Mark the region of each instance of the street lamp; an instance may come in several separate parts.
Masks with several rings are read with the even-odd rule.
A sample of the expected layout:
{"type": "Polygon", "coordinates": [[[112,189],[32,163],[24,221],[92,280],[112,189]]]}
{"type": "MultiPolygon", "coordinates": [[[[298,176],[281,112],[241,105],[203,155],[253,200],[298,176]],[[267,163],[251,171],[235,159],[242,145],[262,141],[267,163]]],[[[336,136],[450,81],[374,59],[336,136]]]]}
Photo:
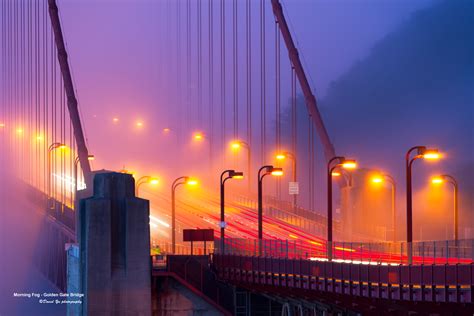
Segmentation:
{"type": "Polygon", "coordinates": [[[380,184],[384,182],[385,182],[385,180],[390,183],[391,187],[391,206],[392,226],[393,231],[392,234],[392,238],[394,243],[396,240],[396,183],[393,177],[387,174],[383,173],[377,173],[372,177],[371,181],[375,184],[380,184]]]}
{"type": "Polygon", "coordinates": [[[185,184],[192,186],[196,185],[198,184],[197,180],[191,178],[187,176],[181,176],[174,180],[171,187],[172,212],[172,253],[175,254],[176,250],[176,241],[175,237],[176,230],[175,209],[175,192],[176,188],[180,185],[185,184]]]}
{"type": "Polygon", "coordinates": [[[407,215],[407,241],[408,263],[411,264],[412,262],[412,245],[413,237],[412,214],[412,165],[415,160],[422,158],[429,160],[437,160],[440,158],[440,154],[437,149],[429,149],[425,146],[414,146],[408,150],[405,157],[406,167],[406,185],[407,215]],[[416,155],[411,159],[411,154],[416,150],[416,155]]]}
{"type": "Polygon", "coordinates": [[[247,173],[248,177],[247,181],[248,191],[252,190],[251,189],[251,176],[250,178],[251,170],[251,150],[250,145],[246,142],[241,140],[237,140],[232,142],[231,143],[231,149],[235,151],[239,150],[242,146],[243,147],[247,150],[247,173]]]}
{"type": "Polygon", "coordinates": [[[332,181],[333,173],[336,168],[343,168],[347,170],[351,170],[356,169],[357,165],[356,161],[351,159],[347,159],[341,156],[336,156],[329,160],[327,167],[327,209],[328,207],[327,214],[328,212],[327,221],[327,251],[328,259],[332,261],[332,243],[333,239],[332,232],[333,231],[332,226],[332,181]]]}
{"type": "Polygon", "coordinates": [[[139,189],[142,184],[148,183],[153,185],[157,185],[159,183],[159,179],[155,177],[147,176],[141,176],[136,182],[135,196],[137,196],[138,198],[139,193],[139,189]]]}
{"type": "Polygon", "coordinates": [[[261,254],[261,242],[263,238],[263,203],[262,199],[263,195],[262,181],[265,176],[270,174],[274,176],[283,176],[283,168],[277,168],[271,165],[265,165],[259,169],[258,174],[258,235],[260,251],[261,254]],[[264,173],[261,172],[264,171],[264,173]]]}
{"type": "Polygon", "coordinates": [[[224,249],[225,229],[226,225],[225,220],[225,201],[224,203],[225,196],[224,189],[225,182],[229,179],[243,179],[243,172],[239,172],[234,170],[226,170],[221,174],[220,179],[220,214],[221,242],[221,250],[223,255],[224,253],[224,249]],[[224,177],[227,173],[227,177],[224,178],[224,177]]]}
{"type": "MultiPolygon", "coordinates": [[[[54,150],[59,148],[63,150],[66,148],[66,145],[62,143],[58,142],[54,142],[48,147],[47,158],[47,169],[48,179],[47,183],[48,195],[48,200],[50,200],[52,196],[51,181],[51,153],[54,150]]],[[[53,203],[54,204],[50,205],[50,209],[54,209],[55,207],[55,202],[53,199],[53,203]]]]}
{"type": "MultiPolygon", "coordinates": [[[[289,152],[284,152],[276,155],[275,159],[282,161],[288,158],[292,160],[292,182],[296,183],[297,175],[297,164],[296,157],[293,153],[289,152]]],[[[293,207],[296,208],[297,199],[297,195],[295,194],[293,194],[293,207]]]]}
{"type": "Polygon", "coordinates": [[[434,184],[441,184],[445,182],[447,182],[453,185],[454,193],[454,239],[457,244],[458,238],[458,188],[458,184],[455,178],[452,176],[445,174],[433,177],[431,181],[434,184]]]}

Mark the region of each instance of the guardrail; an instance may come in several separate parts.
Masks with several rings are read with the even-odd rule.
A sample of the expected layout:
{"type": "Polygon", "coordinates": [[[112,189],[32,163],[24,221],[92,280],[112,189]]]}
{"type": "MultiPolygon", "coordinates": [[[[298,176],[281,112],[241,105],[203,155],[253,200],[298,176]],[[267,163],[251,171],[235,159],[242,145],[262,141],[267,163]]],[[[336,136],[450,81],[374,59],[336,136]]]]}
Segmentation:
{"type": "MultiPolygon", "coordinates": [[[[358,264],[339,262],[327,262],[298,259],[253,257],[237,255],[227,255],[213,254],[213,265],[221,279],[239,284],[243,283],[276,287],[294,288],[373,298],[412,301],[474,303],[474,264],[440,265],[406,265],[358,264]]],[[[465,310],[472,310],[474,306],[470,305],[465,310]]]]}
{"type": "MultiPolygon", "coordinates": [[[[327,261],[326,247],[326,241],[320,240],[303,240],[299,239],[287,240],[268,239],[260,240],[227,238],[223,249],[221,249],[220,240],[215,241],[214,250],[215,254],[237,255],[292,259],[304,259],[320,261],[327,261]]],[[[360,263],[408,264],[407,243],[403,242],[370,243],[332,242],[333,261],[360,263]]],[[[468,264],[474,262],[474,240],[470,240],[418,242],[413,242],[413,264],[468,264]]]]}
{"type": "MultiPolygon", "coordinates": [[[[184,244],[180,243],[176,244],[175,253],[177,255],[206,255],[210,254],[214,252],[214,248],[215,242],[207,242],[204,248],[204,242],[195,242],[191,248],[190,243],[184,244]]],[[[151,247],[153,248],[151,249],[158,248],[161,254],[173,254],[172,248],[172,244],[169,242],[157,241],[153,241],[151,247]]]]}

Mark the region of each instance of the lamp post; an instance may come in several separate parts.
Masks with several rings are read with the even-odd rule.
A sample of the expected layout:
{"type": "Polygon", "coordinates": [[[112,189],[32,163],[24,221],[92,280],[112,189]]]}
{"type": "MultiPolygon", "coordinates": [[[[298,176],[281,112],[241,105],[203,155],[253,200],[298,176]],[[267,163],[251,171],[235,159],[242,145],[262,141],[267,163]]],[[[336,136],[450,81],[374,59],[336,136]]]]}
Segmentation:
{"type": "Polygon", "coordinates": [[[251,150],[250,146],[247,142],[240,140],[236,140],[238,141],[233,141],[231,144],[231,148],[234,150],[238,150],[242,147],[244,147],[247,151],[247,182],[248,190],[250,193],[251,187],[251,176],[250,178],[251,170],[251,150]]]}
{"type": "Polygon", "coordinates": [[[175,254],[176,250],[176,240],[175,236],[176,230],[176,224],[175,205],[175,194],[176,188],[180,185],[184,184],[193,185],[197,185],[197,181],[190,178],[191,177],[185,176],[181,176],[174,180],[171,187],[171,191],[172,211],[172,253],[175,254]]]}
{"type": "Polygon", "coordinates": [[[283,176],[283,168],[276,168],[271,165],[265,165],[260,168],[258,172],[258,228],[259,250],[259,254],[261,254],[262,247],[263,231],[263,190],[262,181],[265,176],[270,174],[276,176],[283,176]]]}
{"type": "Polygon", "coordinates": [[[391,207],[392,227],[392,239],[394,243],[396,240],[396,183],[393,177],[387,174],[383,173],[379,173],[373,177],[371,181],[374,183],[381,183],[385,181],[386,180],[390,183],[391,187],[391,207]]]}
{"type": "MultiPolygon", "coordinates": [[[[48,176],[47,181],[48,201],[52,198],[51,177],[51,173],[52,169],[51,164],[52,164],[51,157],[51,152],[57,148],[64,149],[66,148],[66,145],[62,143],[57,142],[53,142],[48,148],[47,157],[47,174],[48,176]]],[[[50,205],[50,209],[54,209],[55,207],[55,202],[53,198],[53,203],[54,204],[50,205]]]]}
{"type": "Polygon", "coordinates": [[[440,158],[440,153],[439,155],[438,149],[429,149],[425,146],[414,146],[408,150],[405,156],[406,168],[406,191],[407,213],[407,247],[408,263],[412,265],[412,246],[413,238],[412,215],[412,165],[414,161],[418,159],[423,158],[430,160],[436,160],[440,158]],[[416,154],[412,159],[411,154],[416,150],[416,154]]]}
{"type": "Polygon", "coordinates": [[[149,176],[142,176],[136,181],[135,196],[139,197],[138,196],[139,194],[139,190],[140,186],[146,183],[153,184],[151,185],[156,185],[159,183],[159,179],[149,176]]]}
{"type": "Polygon", "coordinates": [[[333,239],[332,232],[332,217],[332,182],[333,172],[336,168],[341,167],[345,169],[350,170],[355,169],[357,166],[356,161],[351,159],[347,159],[341,156],[337,156],[332,158],[328,161],[327,168],[327,215],[327,255],[329,260],[332,260],[332,243],[333,239]]]}
{"type": "MultiPolygon", "coordinates": [[[[297,162],[296,157],[293,153],[289,152],[284,152],[276,155],[276,159],[279,160],[284,160],[287,158],[291,159],[292,161],[292,182],[296,183],[297,179],[297,162]]],[[[297,195],[295,194],[293,194],[293,207],[296,208],[297,199],[297,195]]]]}
{"type": "Polygon", "coordinates": [[[454,210],[453,208],[454,223],[453,232],[454,236],[453,236],[456,243],[457,245],[458,237],[458,223],[459,219],[458,214],[458,184],[455,178],[452,176],[445,174],[438,176],[432,178],[432,183],[435,184],[440,184],[446,182],[448,182],[453,185],[454,195],[454,210]]]}
{"type": "Polygon", "coordinates": [[[229,179],[242,179],[243,177],[243,172],[237,172],[234,170],[225,170],[225,171],[221,173],[220,180],[220,222],[221,244],[221,251],[223,255],[225,252],[224,248],[225,232],[226,225],[225,220],[225,182],[229,179]],[[225,178],[223,176],[227,175],[225,178]]]}

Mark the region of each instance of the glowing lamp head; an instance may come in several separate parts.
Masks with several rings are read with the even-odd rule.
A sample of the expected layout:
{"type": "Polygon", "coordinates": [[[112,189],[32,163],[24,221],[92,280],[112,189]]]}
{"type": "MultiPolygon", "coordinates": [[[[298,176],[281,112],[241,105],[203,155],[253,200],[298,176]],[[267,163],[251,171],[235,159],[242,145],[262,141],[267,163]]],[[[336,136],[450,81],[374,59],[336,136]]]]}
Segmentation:
{"type": "Polygon", "coordinates": [[[271,172],[272,175],[275,176],[283,176],[283,169],[281,168],[273,168],[271,172]]]}
{"type": "Polygon", "coordinates": [[[286,157],[286,155],[282,153],[280,154],[278,154],[275,156],[277,160],[284,160],[286,157]]]}
{"type": "Polygon", "coordinates": [[[198,183],[199,182],[195,179],[191,178],[186,178],[185,181],[186,184],[190,186],[196,186],[198,183]]]}
{"type": "Polygon", "coordinates": [[[340,177],[341,176],[341,172],[337,171],[333,171],[331,175],[334,177],[340,177]]]}
{"type": "Polygon", "coordinates": [[[357,168],[357,164],[355,160],[350,159],[346,159],[341,162],[341,166],[345,169],[350,170],[356,169],[357,168]]]}
{"type": "Polygon", "coordinates": [[[233,141],[231,144],[231,148],[235,150],[236,150],[240,149],[241,145],[240,141],[233,141]]]}
{"type": "Polygon", "coordinates": [[[136,122],[136,127],[140,128],[143,127],[143,122],[139,121],[136,122]]]}
{"type": "Polygon", "coordinates": [[[203,140],[204,136],[201,132],[195,132],[193,136],[194,140],[199,141],[203,140]]]}
{"type": "Polygon", "coordinates": [[[0,123],[0,128],[4,128],[5,127],[5,123],[0,123]]]}
{"type": "Polygon", "coordinates": [[[441,154],[439,153],[438,149],[425,149],[423,153],[423,158],[427,159],[428,160],[437,160],[441,158],[441,154]]]}
{"type": "Polygon", "coordinates": [[[153,177],[151,178],[150,178],[148,182],[153,185],[158,185],[159,183],[159,179],[153,177]]]}
{"type": "Polygon", "coordinates": [[[431,181],[432,184],[442,184],[444,182],[444,178],[441,176],[436,176],[432,178],[431,181]]]}
{"type": "Polygon", "coordinates": [[[119,119],[120,118],[115,117],[111,120],[115,123],[118,123],[119,119]]]}
{"type": "Polygon", "coordinates": [[[164,133],[168,133],[172,130],[169,128],[164,128],[163,131],[164,133]]]}
{"type": "Polygon", "coordinates": [[[95,156],[93,155],[88,155],[87,159],[90,161],[91,161],[95,160],[95,156]]]}
{"type": "Polygon", "coordinates": [[[64,150],[68,147],[64,144],[59,144],[58,147],[59,149],[64,150]]]}
{"type": "Polygon", "coordinates": [[[230,177],[233,179],[243,179],[244,177],[244,176],[243,172],[236,171],[232,171],[231,173],[230,171],[230,177]]]}
{"type": "Polygon", "coordinates": [[[379,176],[374,176],[371,181],[374,183],[382,183],[383,181],[383,177],[379,176]]]}

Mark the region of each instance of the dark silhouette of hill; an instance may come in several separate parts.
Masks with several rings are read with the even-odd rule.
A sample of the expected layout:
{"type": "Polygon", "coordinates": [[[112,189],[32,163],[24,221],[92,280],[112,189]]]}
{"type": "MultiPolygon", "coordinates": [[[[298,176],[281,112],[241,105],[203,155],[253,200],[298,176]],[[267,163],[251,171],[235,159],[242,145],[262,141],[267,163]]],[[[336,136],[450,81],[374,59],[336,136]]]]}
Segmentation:
{"type": "Polygon", "coordinates": [[[352,147],[354,139],[345,135],[360,136],[369,147],[380,145],[388,141],[398,143],[405,146],[423,140],[432,144],[457,142],[464,147],[463,153],[473,159],[474,88],[474,1],[444,1],[430,8],[416,12],[407,22],[378,42],[366,58],[358,62],[345,74],[331,85],[326,96],[321,103],[324,119],[337,147],[356,153],[356,148],[352,147]]]}
{"type": "MultiPolygon", "coordinates": [[[[320,103],[322,114],[338,153],[356,156],[365,166],[380,168],[394,174],[403,193],[404,173],[404,152],[413,145],[427,145],[439,147],[445,154],[446,159],[434,165],[419,163],[416,169],[415,185],[419,188],[425,187],[429,176],[435,172],[451,173],[459,180],[461,193],[461,216],[471,229],[471,238],[474,234],[472,224],[474,180],[474,1],[443,1],[415,13],[396,30],[375,44],[368,56],[354,64],[349,71],[332,83],[325,98],[320,103]]],[[[418,200],[417,212],[428,216],[430,211],[423,200],[418,200]]]]}

